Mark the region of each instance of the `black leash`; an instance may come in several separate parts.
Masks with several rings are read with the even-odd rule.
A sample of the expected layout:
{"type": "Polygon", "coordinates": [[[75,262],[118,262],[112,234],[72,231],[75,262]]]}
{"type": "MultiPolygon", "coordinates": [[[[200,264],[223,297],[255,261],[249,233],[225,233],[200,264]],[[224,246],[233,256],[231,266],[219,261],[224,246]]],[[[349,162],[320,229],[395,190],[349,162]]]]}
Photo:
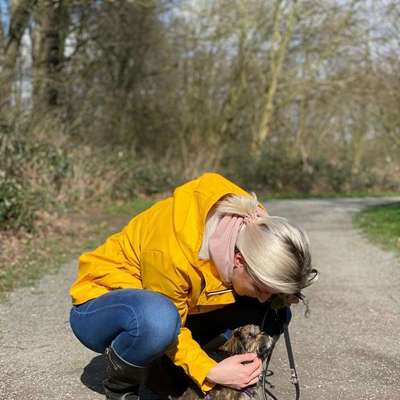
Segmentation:
{"type": "Polygon", "coordinates": [[[298,400],[300,399],[300,388],[299,381],[296,369],[293,352],[292,348],[289,334],[288,325],[284,325],[284,336],[286,347],[289,363],[289,365],[291,373],[291,382],[295,387],[296,395],[295,399],[298,400]]]}
{"type": "MultiPolygon", "coordinates": [[[[291,375],[290,379],[291,383],[295,386],[295,400],[300,400],[300,388],[299,381],[295,364],[293,352],[291,344],[289,332],[288,328],[288,324],[283,325],[283,331],[284,337],[288,358],[291,375]]],[[[279,336],[275,336],[273,345],[272,345],[266,361],[265,367],[262,380],[264,391],[263,396],[264,400],[268,400],[268,396],[274,400],[279,400],[267,387],[267,385],[272,386],[267,380],[267,376],[272,375],[271,371],[268,370],[268,368],[275,345],[279,338],[279,336]]]]}
{"type": "MultiPolygon", "coordinates": [[[[268,354],[263,373],[262,382],[264,390],[263,396],[264,400],[268,400],[268,396],[274,400],[279,400],[267,387],[268,384],[271,388],[273,387],[267,380],[267,376],[272,375],[272,371],[268,370],[268,367],[271,359],[272,353],[279,338],[283,332],[290,370],[291,375],[290,380],[295,387],[295,400],[300,400],[300,387],[291,344],[288,326],[290,321],[290,316],[287,318],[287,312],[291,310],[285,307],[280,310],[271,310],[271,306],[265,313],[262,322],[261,327],[265,330],[266,321],[270,314],[268,313],[273,312],[272,316],[276,318],[271,320],[279,325],[282,329],[278,332],[269,333],[273,338],[273,343],[268,354]],[[286,317],[285,315],[283,310],[286,310],[286,317]]],[[[315,269],[312,269],[309,274],[310,276],[306,283],[305,287],[309,286],[317,280],[319,276],[319,272],[315,269]]],[[[298,299],[302,301],[306,308],[306,315],[309,313],[308,304],[303,293],[299,292],[294,294],[298,299]]]]}

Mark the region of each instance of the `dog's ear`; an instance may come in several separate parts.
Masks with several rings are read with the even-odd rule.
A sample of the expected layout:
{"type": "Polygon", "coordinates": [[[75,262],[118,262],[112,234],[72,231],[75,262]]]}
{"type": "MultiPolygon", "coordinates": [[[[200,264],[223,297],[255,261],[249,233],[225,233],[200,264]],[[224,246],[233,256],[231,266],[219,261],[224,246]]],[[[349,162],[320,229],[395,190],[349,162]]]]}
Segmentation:
{"type": "Polygon", "coordinates": [[[233,332],[232,336],[225,342],[223,346],[220,347],[220,349],[233,355],[235,354],[239,354],[243,353],[244,350],[242,342],[242,336],[240,330],[240,328],[236,328],[233,332]]]}

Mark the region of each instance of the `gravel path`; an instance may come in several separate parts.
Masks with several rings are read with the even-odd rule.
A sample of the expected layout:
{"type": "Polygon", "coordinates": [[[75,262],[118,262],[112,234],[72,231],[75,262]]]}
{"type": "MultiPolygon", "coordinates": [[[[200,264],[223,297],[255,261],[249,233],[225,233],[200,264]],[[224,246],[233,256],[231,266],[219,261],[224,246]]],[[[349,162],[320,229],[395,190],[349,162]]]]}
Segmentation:
{"type": "MultiPolygon", "coordinates": [[[[319,283],[305,291],[310,299],[311,313],[309,318],[303,318],[304,307],[294,307],[294,319],[291,325],[292,341],[301,384],[302,400],[400,400],[400,297],[400,260],[392,253],[383,251],[367,242],[351,225],[351,214],[366,205],[392,201],[400,199],[369,199],[274,201],[266,205],[272,214],[285,216],[292,222],[303,226],[310,236],[315,266],[321,271],[319,283]]],[[[103,357],[83,348],[73,336],[68,325],[69,301],[67,290],[76,273],[76,261],[62,267],[58,274],[47,276],[34,287],[18,290],[11,294],[8,303],[0,305],[0,400],[56,400],[60,399],[93,400],[105,398],[100,392],[104,364],[103,357]]],[[[288,370],[281,371],[286,365],[282,340],[273,358],[272,365],[275,374],[272,380],[284,392],[291,389],[287,382],[288,370]]],[[[282,400],[295,396],[282,396],[282,400]]]]}

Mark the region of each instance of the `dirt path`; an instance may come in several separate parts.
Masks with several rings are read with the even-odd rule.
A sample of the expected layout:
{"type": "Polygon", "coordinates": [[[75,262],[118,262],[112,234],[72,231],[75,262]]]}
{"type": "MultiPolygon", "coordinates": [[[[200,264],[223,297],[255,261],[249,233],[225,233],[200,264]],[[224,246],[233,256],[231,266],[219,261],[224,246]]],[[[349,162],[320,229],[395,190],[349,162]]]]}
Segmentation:
{"type": "MultiPolygon", "coordinates": [[[[315,266],[321,271],[320,281],[306,292],[311,300],[311,316],[304,319],[302,305],[294,309],[294,319],[291,325],[292,339],[301,384],[303,400],[400,400],[400,294],[400,261],[395,255],[371,245],[351,227],[351,214],[365,205],[391,201],[395,199],[348,199],[344,200],[308,200],[276,201],[266,204],[272,214],[284,216],[305,228],[311,239],[315,266]]],[[[84,349],[72,335],[68,324],[69,302],[67,290],[76,273],[76,262],[71,262],[56,275],[47,276],[37,286],[16,291],[10,297],[9,302],[0,306],[0,400],[54,400],[63,399],[87,400],[104,399],[99,392],[102,376],[103,360],[101,356],[84,349]]],[[[285,356],[281,342],[273,359],[276,383],[285,385],[282,390],[290,389],[290,384],[286,384],[288,372],[280,373],[285,356]]],[[[285,395],[281,400],[295,397],[285,395]]]]}

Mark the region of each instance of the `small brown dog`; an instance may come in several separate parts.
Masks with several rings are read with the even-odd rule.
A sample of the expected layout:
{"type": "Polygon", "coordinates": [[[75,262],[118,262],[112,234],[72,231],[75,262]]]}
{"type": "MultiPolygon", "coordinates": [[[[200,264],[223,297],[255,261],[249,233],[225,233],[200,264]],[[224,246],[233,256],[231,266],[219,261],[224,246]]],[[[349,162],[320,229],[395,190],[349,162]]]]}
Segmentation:
{"type": "MultiPolygon", "coordinates": [[[[263,395],[264,390],[261,377],[257,384],[240,391],[225,386],[217,385],[209,392],[205,395],[201,392],[187,376],[183,377],[184,373],[179,377],[173,374],[169,374],[168,382],[175,382],[181,386],[179,393],[162,397],[172,400],[197,400],[201,399],[212,400],[260,400],[264,398],[263,395]],[[182,390],[182,384],[185,380],[185,386],[182,390]]],[[[268,335],[261,331],[259,327],[255,325],[247,325],[242,327],[235,329],[231,338],[226,341],[216,352],[219,356],[219,360],[232,355],[248,353],[256,353],[264,362],[273,348],[277,338],[268,335]]],[[[154,373],[153,378],[158,375],[158,379],[152,379],[153,383],[159,382],[160,374],[154,373]]],[[[166,370],[165,366],[162,369],[165,375],[166,370]]]]}

